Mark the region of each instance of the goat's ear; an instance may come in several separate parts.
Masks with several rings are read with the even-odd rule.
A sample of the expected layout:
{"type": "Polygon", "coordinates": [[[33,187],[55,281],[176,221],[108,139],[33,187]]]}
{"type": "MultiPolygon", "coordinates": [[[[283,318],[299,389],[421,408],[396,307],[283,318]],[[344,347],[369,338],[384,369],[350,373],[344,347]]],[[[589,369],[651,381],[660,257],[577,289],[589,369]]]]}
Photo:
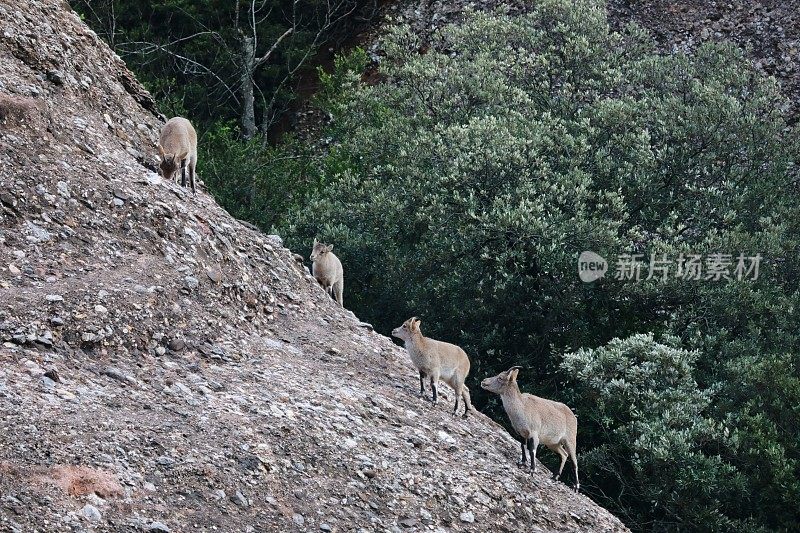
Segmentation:
{"type": "Polygon", "coordinates": [[[313,242],[313,246],[316,246],[318,242],[316,237],[315,237],[313,242]]]}
{"type": "Polygon", "coordinates": [[[157,147],[158,152],[160,157],[163,159],[164,159],[165,153],[164,149],[162,145],[158,144],[157,147]]]}
{"type": "Polygon", "coordinates": [[[327,253],[328,252],[332,252],[334,247],[332,244],[331,245],[327,245],[325,249],[327,253]]]}
{"type": "Polygon", "coordinates": [[[508,383],[515,382],[517,377],[520,367],[512,367],[508,372],[508,383]]]}
{"type": "Polygon", "coordinates": [[[419,330],[421,322],[417,317],[413,317],[411,320],[412,329],[419,330]]]}

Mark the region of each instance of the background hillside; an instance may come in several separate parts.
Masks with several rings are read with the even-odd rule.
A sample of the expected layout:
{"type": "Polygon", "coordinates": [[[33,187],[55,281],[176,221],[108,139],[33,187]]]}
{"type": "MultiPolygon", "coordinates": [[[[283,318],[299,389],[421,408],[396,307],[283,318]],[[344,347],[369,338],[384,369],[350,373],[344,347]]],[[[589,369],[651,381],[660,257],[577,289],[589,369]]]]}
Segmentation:
{"type": "Polygon", "coordinates": [[[0,2],[0,342],[0,529],[11,531],[234,531],[517,530],[522,522],[531,531],[625,531],[619,520],[564,484],[551,482],[543,471],[534,476],[514,466],[519,446],[497,425],[479,413],[467,421],[450,418],[447,402],[435,409],[416,397],[417,378],[403,351],[330,300],[276,236],[265,235],[232,218],[204,191],[195,196],[152,173],[154,145],[161,123],[151,99],[116,55],[59,0],[0,2]]]}

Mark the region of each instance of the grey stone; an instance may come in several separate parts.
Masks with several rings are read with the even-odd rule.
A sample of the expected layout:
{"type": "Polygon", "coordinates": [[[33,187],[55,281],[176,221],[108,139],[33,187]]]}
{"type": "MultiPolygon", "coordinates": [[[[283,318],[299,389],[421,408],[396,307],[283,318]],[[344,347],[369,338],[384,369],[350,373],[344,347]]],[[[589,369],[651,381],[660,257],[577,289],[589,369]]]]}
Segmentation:
{"type": "Polygon", "coordinates": [[[86,504],[80,511],[81,515],[91,522],[97,522],[101,520],[102,516],[100,512],[97,508],[90,504],[86,504]]]}
{"type": "Polygon", "coordinates": [[[179,352],[183,350],[186,346],[185,340],[179,337],[175,337],[170,340],[168,344],[168,348],[174,352],[179,352]]]}
{"type": "Polygon", "coordinates": [[[65,81],[65,77],[63,71],[56,69],[51,70],[47,71],[47,79],[53,83],[57,85],[63,85],[65,81]]]}
{"type": "Polygon", "coordinates": [[[107,376],[110,378],[121,382],[134,384],[137,381],[133,377],[126,374],[118,368],[114,367],[106,367],[102,372],[102,374],[107,376]]]}
{"type": "Polygon", "coordinates": [[[245,507],[249,506],[249,502],[247,498],[243,494],[241,491],[237,490],[235,494],[231,497],[231,501],[238,506],[245,507]]]}
{"type": "Polygon", "coordinates": [[[51,240],[51,235],[48,231],[34,223],[30,221],[26,221],[26,228],[29,234],[28,239],[33,242],[39,243],[51,240]]]}
{"type": "Polygon", "coordinates": [[[158,457],[156,461],[159,465],[169,467],[173,466],[176,462],[177,461],[173,458],[168,456],[163,455],[158,457]]]}

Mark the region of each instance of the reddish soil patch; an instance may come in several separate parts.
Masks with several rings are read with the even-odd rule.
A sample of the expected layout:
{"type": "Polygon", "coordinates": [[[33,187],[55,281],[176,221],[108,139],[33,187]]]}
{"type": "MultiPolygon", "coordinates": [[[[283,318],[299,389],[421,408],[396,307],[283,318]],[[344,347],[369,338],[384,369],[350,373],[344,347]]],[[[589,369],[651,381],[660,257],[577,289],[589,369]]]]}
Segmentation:
{"type": "Polygon", "coordinates": [[[71,496],[84,496],[94,493],[98,496],[105,499],[122,496],[123,490],[115,474],[105,471],[83,466],[60,466],[52,469],[49,473],[47,481],[54,483],[71,496]]]}
{"type": "Polygon", "coordinates": [[[76,497],[86,496],[93,493],[104,499],[123,496],[124,491],[115,474],[104,470],[83,466],[57,466],[50,468],[35,466],[25,466],[15,465],[7,461],[0,463],[0,474],[9,478],[15,478],[33,485],[55,485],[71,496],[76,497]]]}

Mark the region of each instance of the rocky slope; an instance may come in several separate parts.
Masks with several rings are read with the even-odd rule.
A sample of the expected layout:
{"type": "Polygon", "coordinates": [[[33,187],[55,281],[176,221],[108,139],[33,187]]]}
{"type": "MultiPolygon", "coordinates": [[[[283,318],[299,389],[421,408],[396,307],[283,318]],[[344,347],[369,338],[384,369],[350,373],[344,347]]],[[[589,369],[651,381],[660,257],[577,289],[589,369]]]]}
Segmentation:
{"type": "Polygon", "coordinates": [[[150,98],[115,55],[60,0],[0,0],[0,359],[0,529],[12,531],[422,531],[624,531],[619,520],[563,484],[550,481],[544,470],[533,476],[515,466],[518,444],[499,426],[478,413],[466,422],[449,416],[452,395],[436,409],[416,397],[417,378],[402,350],[335,305],[275,236],[264,235],[228,216],[205,191],[194,196],[154,174],[154,145],[161,123],[150,98]]]}

